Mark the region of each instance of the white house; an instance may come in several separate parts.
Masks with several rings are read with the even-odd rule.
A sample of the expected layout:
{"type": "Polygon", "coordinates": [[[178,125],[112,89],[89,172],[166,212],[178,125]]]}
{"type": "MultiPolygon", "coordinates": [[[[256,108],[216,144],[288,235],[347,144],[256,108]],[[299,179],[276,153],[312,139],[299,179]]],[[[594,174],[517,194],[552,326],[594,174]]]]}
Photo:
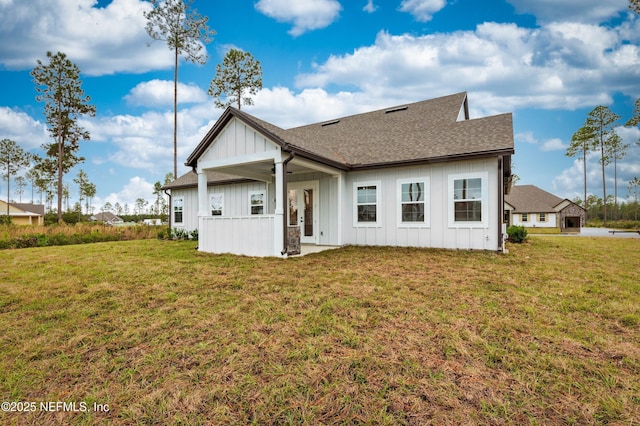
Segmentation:
{"type": "Polygon", "coordinates": [[[234,108],[228,108],[185,162],[192,170],[164,188],[171,191],[172,227],[199,231],[199,251],[264,256],[286,256],[293,252],[296,233],[302,244],[330,246],[357,245],[380,245],[492,250],[502,250],[504,197],[511,180],[511,156],[514,152],[512,117],[506,114],[470,120],[466,92],[342,118],[285,130],[234,108]]]}

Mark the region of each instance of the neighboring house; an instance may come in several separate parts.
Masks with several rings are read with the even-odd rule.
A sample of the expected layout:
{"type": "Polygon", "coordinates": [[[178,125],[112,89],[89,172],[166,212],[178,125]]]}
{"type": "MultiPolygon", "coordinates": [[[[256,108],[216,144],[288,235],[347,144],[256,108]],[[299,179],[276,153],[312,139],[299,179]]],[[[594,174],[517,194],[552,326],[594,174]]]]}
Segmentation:
{"type": "MultiPolygon", "coordinates": [[[[44,225],[44,220],[45,209],[44,205],[29,203],[9,203],[9,215],[11,218],[13,224],[20,225],[44,225]]],[[[0,200],[0,215],[6,215],[7,209],[7,202],[0,200]]]]}
{"type": "Polygon", "coordinates": [[[295,245],[289,236],[298,234],[301,244],[336,246],[351,245],[380,245],[492,250],[502,250],[504,194],[511,182],[511,156],[514,152],[512,115],[506,114],[470,120],[466,92],[454,95],[341,118],[285,130],[232,107],[224,112],[186,161],[193,170],[165,187],[171,191],[171,227],[199,231],[199,251],[266,256],[287,256],[295,245]]]}
{"type": "Polygon", "coordinates": [[[532,185],[512,186],[510,193],[505,198],[505,214],[506,222],[512,225],[534,228],[559,228],[561,232],[580,232],[581,227],[585,226],[586,216],[586,211],[580,206],[567,199],[563,199],[532,185]]]}
{"type": "Polygon", "coordinates": [[[103,212],[93,215],[88,219],[91,221],[97,221],[105,223],[111,225],[116,225],[124,223],[123,219],[112,213],[107,211],[108,212],[103,212]]]}

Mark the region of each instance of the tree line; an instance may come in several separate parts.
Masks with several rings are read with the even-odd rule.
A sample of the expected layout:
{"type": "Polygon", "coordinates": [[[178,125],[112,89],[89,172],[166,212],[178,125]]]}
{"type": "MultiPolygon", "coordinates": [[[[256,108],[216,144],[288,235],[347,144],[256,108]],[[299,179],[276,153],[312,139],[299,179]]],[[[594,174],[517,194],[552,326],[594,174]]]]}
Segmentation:
{"type": "MultiPolygon", "coordinates": [[[[15,141],[5,138],[0,141],[0,167],[7,182],[7,202],[11,199],[11,178],[25,168],[30,168],[26,174],[15,178],[20,201],[28,179],[32,184],[32,203],[34,189],[40,192],[41,205],[43,193],[51,211],[53,198],[57,194],[57,221],[63,222],[63,211],[69,211],[69,187],[64,182],[64,176],[75,166],[84,162],[85,158],[78,155],[81,141],[90,141],[90,133],[79,125],[79,117],[96,115],[96,108],[83,90],[80,69],[62,52],[47,52],[45,63],[37,59],[37,64],[31,72],[37,93],[36,100],[43,103],[45,120],[52,141],[41,146],[46,156],[41,156],[25,152],[15,141]]],[[[208,27],[208,17],[200,15],[192,6],[193,0],[151,0],[152,10],[143,13],[147,21],[146,30],[152,41],[164,41],[174,54],[174,120],[173,139],[174,151],[172,179],[177,177],[177,120],[178,66],[180,58],[189,62],[204,64],[208,59],[203,46],[211,41],[216,32],[208,27]]],[[[226,54],[222,65],[216,66],[216,75],[211,81],[208,93],[215,98],[215,105],[223,109],[231,105],[252,105],[253,101],[249,95],[255,95],[262,87],[262,71],[260,62],[254,59],[250,53],[231,48],[226,54]]],[[[96,186],[88,180],[87,173],[81,169],[74,181],[78,186],[79,200],[72,209],[81,213],[84,200],[86,213],[92,212],[91,199],[96,195],[96,186]]],[[[161,183],[156,181],[154,192],[157,198],[151,203],[141,199],[136,201],[134,211],[151,210],[158,214],[167,209],[161,193],[161,183]]],[[[108,204],[102,205],[102,210],[126,215],[129,207],[108,204]]],[[[6,215],[10,216],[8,203],[6,215]]]]}
{"type": "MultiPolygon", "coordinates": [[[[599,105],[589,112],[583,126],[573,134],[570,145],[565,154],[570,157],[576,157],[582,160],[583,172],[583,186],[584,192],[582,200],[573,200],[585,208],[589,217],[600,217],[605,225],[608,219],[619,220],[621,211],[618,205],[618,193],[617,162],[624,159],[627,155],[630,144],[623,143],[622,138],[617,134],[616,129],[621,116],[615,113],[605,106],[599,105]],[[601,170],[603,198],[587,194],[587,158],[590,153],[595,153],[601,157],[599,161],[601,170]],[[608,165],[613,165],[614,181],[614,194],[607,195],[606,174],[606,169],[608,165]],[[608,212],[608,207],[613,207],[613,211],[608,212]]],[[[636,175],[628,184],[628,194],[634,204],[637,211],[639,179],[636,175]]],[[[636,127],[640,122],[640,98],[635,101],[635,108],[630,118],[624,123],[624,127],[636,127]]],[[[640,140],[635,144],[640,146],[640,140]]],[[[633,216],[637,219],[637,213],[633,216]]]]}

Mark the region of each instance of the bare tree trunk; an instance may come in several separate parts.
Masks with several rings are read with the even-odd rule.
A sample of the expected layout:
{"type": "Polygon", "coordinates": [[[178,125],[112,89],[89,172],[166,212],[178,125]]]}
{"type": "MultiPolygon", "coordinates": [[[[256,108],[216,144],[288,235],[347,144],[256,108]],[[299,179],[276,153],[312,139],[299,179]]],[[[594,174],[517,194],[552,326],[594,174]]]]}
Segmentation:
{"type": "Polygon", "coordinates": [[[584,193],[584,206],[587,217],[588,216],[587,203],[587,183],[586,162],[586,157],[587,153],[585,148],[583,151],[583,173],[584,193]]]}
{"type": "Polygon", "coordinates": [[[618,220],[618,214],[617,193],[617,152],[614,152],[614,205],[614,213],[613,220],[618,220]]]}
{"type": "Polygon", "coordinates": [[[175,51],[174,76],[174,130],[173,134],[174,152],[174,178],[178,178],[177,171],[177,98],[178,88],[177,90],[178,82],[178,49],[176,46],[175,51]]]}
{"type": "Polygon", "coordinates": [[[58,175],[57,190],[58,194],[57,207],[57,220],[59,224],[63,224],[62,213],[62,191],[63,169],[64,141],[63,129],[62,122],[61,106],[62,101],[60,99],[60,105],[58,105],[58,171],[58,175]]]}
{"type": "Polygon", "coordinates": [[[10,174],[9,172],[10,164],[11,163],[7,162],[7,209],[6,213],[7,217],[7,220],[9,220],[10,212],[10,204],[9,206],[10,200],[10,174]]]}
{"type": "Polygon", "coordinates": [[[600,132],[600,137],[601,159],[602,176],[603,188],[603,206],[604,210],[603,219],[603,226],[607,227],[606,226],[607,218],[607,202],[606,191],[605,168],[605,163],[604,140],[604,136],[602,130],[600,132]]]}

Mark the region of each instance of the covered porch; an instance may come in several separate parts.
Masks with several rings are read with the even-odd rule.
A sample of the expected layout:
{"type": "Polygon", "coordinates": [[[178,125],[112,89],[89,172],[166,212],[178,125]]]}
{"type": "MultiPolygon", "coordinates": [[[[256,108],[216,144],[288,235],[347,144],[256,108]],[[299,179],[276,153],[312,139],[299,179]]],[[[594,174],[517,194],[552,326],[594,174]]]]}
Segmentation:
{"type": "Polygon", "coordinates": [[[199,251],[214,253],[230,253],[239,255],[284,257],[312,252],[314,247],[334,247],[342,245],[341,222],[342,195],[344,180],[343,172],[327,166],[278,149],[220,160],[198,162],[198,213],[199,251]],[[209,171],[236,176],[246,182],[251,182],[252,190],[236,190],[220,195],[221,190],[206,180],[209,171]],[[230,205],[235,204],[238,208],[216,211],[212,204],[215,197],[230,205]],[[299,236],[297,242],[291,239],[291,234],[299,236]]]}

